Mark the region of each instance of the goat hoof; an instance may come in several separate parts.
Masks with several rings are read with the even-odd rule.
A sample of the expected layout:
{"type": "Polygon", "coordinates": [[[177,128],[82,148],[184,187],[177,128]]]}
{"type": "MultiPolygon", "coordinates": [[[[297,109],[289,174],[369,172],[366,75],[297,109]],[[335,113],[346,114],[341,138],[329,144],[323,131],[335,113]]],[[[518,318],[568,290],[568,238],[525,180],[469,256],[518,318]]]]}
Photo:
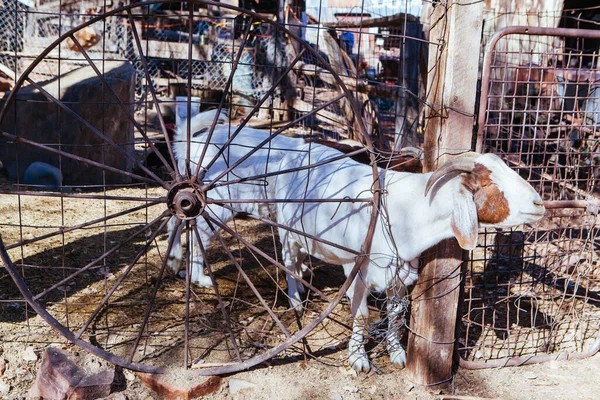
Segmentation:
{"type": "Polygon", "coordinates": [[[404,368],[406,364],[406,352],[403,348],[399,348],[391,351],[388,351],[391,363],[397,366],[397,367],[404,368]]]}
{"type": "Polygon", "coordinates": [[[307,274],[309,270],[309,267],[304,263],[302,263],[300,267],[301,272],[303,276],[307,274]]]}
{"type": "Polygon", "coordinates": [[[369,360],[367,355],[363,352],[360,354],[354,353],[349,356],[349,362],[354,370],[355,370],[359,373],[363,372],[368,373],[371,368],[369,360]]]}
{"type": "Polygon", "coordinates": [[[301,300],[293,298],[290,298],[289,301],[291,308],[298,312],[302,312],[304,308],[301,300]]]}
{"type": "Polygon", "coordinates": [[[176,274],[180,271],[182,262],[180,258],[172,257],[174,256],[168,256],[167,266],[172,273],[176,274]]]}
{"type": "Polygon", "coordinates": [[[199,287],[211,287],[213,286],[212,281],[209,276],[203,275],[199,277],[197,277],[192,279],[193,284],[194,284],[199,287]]]}

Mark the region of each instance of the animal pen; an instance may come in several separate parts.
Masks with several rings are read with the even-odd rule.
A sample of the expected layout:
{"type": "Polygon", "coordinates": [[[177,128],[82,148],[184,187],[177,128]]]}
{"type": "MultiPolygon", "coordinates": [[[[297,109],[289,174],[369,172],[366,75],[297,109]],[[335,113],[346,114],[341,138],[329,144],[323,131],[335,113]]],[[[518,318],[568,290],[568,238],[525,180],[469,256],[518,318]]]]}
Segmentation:
{"type": "MultiPolygon", "coordinates": [[[[350,335],[351,314],[344,294],[366,258],[380,212],[373,211],[361,250],[352,273],[346,278],[342,270],[308,256],[304,308],[300,313],[289,307],[278,232],[292,229],[258,215],[239,213],[238,205],[253,199],[214,200],[210,190],[224,190],[230,185],[265,185],[269,173],[239,177],[232,165],[215,180],[202,180],[210,170],[195,169],[188,153],[185,169],[176,164],[172,146],[174,128],[191,129],[180,116],[215,108],[229,113],[232,138],[245,126],[337,147],[352,139],[351,151],[338,157],[364,158],[373,168],[373,189],[357,198],[310,199],[269,199],[270,204],[319,202],[380,204],[379,169],[395,164],[418,165],[422,162],[402,149],[422,145],[425,169],[432,170],[443,154],[474,149],[496,153],[539,190],[548,212],[539,224],[501,232],[481,229],[478,246],[463,263],[461,254],[445,274],[423,278],[411,296],[413,310],[408,330],[394,326],[408,337],[409,368],[419,360],[411,359],[411,347],[446,345],[457,349],[461,367],[474,368],[521,364],[549,359],[590,356],[600,349],[600,271],[597,260],[599,155],[597,134],[600,115],[598,46],[600,31],[562,28],[510,27],[488,37],[484,60],[468,60],[481,77],[479,108],[475,110],[477,73],[469,75],[463,88],[443,99],[444,73],[464,61],[451,56],[461,41],[480,44],[479,33],[466,39],[451,37],[449,27],[457,20],[472,18],[481,29],[482,5],[418,7],[421,18],[411,15],[414,0],[366,5],[351,12],[340,5],[324,10],[307,1],[249,2],[239,6],[209,1],[151,0],[137,3],[41,1],[36,5],[12,0],[0,2],[0,71],[15,81],[0,103],[0,158],[7,175],[0,184],[0,248],[2,259],[0,305],[1,341],[14,344],[26,337],[41,343],[60,335],[97,356],[124,367],[145,372],[163,372],[178,369],[201,375],[217,375],[240,371],[265,362],[291,362],[302,357],[318,357],[337,364],[350,335]],[[449,280],[458,322],[445,328],[452,338],[432,338],[420,328],[432,322],[420,305],[431,301],[428,290],[449,280]],[[166,233],[170,218],[177,221],[185,243],[193,244],[198,216],[220,232],[212,244],[185,252],[187,273],[173,276],[166,267],[174,245],[166,233]],[[192,252],[202,252],[212,286],[204,289],[190,283],[192,252]],[[210,213],[209,205],[222,207],[238,215],[227,225],[210,213]],[[451,137],[442,127],[459,117],[464,131],[451,137]]],[[[369,325],[372,360],[377,371],[388,363],[383,342],[388,323],[384,318],[369,325]]],[[[378,316],[383,302],[374,294],[369,308],[378,316]]],[[[267,140],[247,153],[271,148],[267,140]]],[[[433,386],[441,383],[432,378],[420,382],[433,386]]],[[[231,141],[220,148],[220,154],[230,151],[231,141]]]]}

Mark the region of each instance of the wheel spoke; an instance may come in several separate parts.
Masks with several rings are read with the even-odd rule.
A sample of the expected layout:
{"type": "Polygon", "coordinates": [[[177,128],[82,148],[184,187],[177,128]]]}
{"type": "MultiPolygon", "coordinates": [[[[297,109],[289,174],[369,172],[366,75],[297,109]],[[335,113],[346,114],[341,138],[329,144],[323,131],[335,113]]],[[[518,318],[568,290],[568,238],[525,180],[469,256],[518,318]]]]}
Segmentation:
{"type": "MultiPolygon", "coordinates": [[[[246,117],[240,124],[213,158],[207,165],[206,167],[198,168],[196,172],[197,181],[202,180],[206,172],[219,158],[223,152],[241,131],[260,107],[274,92],[279,85],[301,58],[305,51],[303,48],[299,53],[262,98],[258,102],[246,117]]],[[[217,115],[207,138],[207,144],[210,143],[218,115],[217,115]]],[[[199,166],[201,166],[208,146],[204,146],[202,154],[200,159],[199,166]]],[[[293,125],[293,123],[289,123],[283,128],[279,129],[275,134],[275,137],[284,130],[293,125]]],[[[294,123],[296,123],[313,114],[310,113],[297,119],[294,123]]],[[[263,147],[260,144],[258,148],[263,147]]],[[[328,105],[327,103],[323,108],[328,105]]]]}
{"type": "MultiPolygon", "coordinates": [[[[225,231],[229,234],[237,238],[242,244],[263,257],[279,269],[288,274],[291,272],[290,270],[274,259],[256,246],[244,239],[238,235],[226,225],[222,223],[216,219],[206,215],[205,216],[208,220],[216,225],[225,231]]],[[[332,301],[322,292],[300,276],[295,276],[294,278],[305,286],[311,290],[325,301],[330,302],[332,301]]]]}
{"type": "MultiPolygon", "coordinates": [[[[157,176],[131,154],[118,145],[104,134],[69,107],[44,89],[41,85],[29,78],[26,80],[37,89],[50,101],[56,104],[75,118],[98,136],[103,140],[125,156],[128,159],[138,166],[144,172],[162,186],[166,188],[168,184],[163,180],[157,176]]],[[[82,158],[82,161],[87,162],[89,161],[82,158]]],[[[121,171],[122,173],[126,171],[121,171]]]]}
{"type": "MultiPolygon", "coordinates": [[[[191,128],[191,101],[192,79],[192,48],[193,40],[192,42],[193,22],[194,18],[193,14],[194,8],[193,4],[188,4],[188,33],[189,31],[188,40],[188,54],[187,65],[188,69],[187,74],[187,86],[188,90],[186,108],[187,106],[186,119],[186,136],[187,140],[185,164],[186,171],[183,173],[187,176],[191,176],[190,168],[190,154],[191,148],[190,144],[191,128]]],[[[187,368],[187,353],[185,354],[186,360],[185,364],[187,368]]],[[[186,352],[187,350],[187,336],[186,338],[186,352]]],[[[225,97],[226,91],[224,91],[223,97],[225,97]]],[[[175,128],[179,130],[179,126],[175,128]]],[[[178,164],[175,168],[179,168],[178,164]]],[[[217,116],[214,118],[218,118],[218,114],[217,116]]],[[[188,279],[186,276],[186,282],[188,279]]],[[[182,173],[182,171],[178,172],[182,173]]]]}
{"type": "Polygon", "coordinates": [[[176,159],[173,152],[171,140],[170,140],[160,105],[153,82],[150,76],[146,59],[142,50],[141,42],[139,36],[133,16],[131,12],[131,8],[127,9],[128,20],[131,28],[142,65],[149,89],[151,93],[154,105],[165,142],[166,142],[168,152],[174,167],[174,171],[176,178],[180,178],[181,176],[178,171],[176,159]]]}
{"type": "Polygon", "coordinates": [[[206,198],[206,204],[215,204],[220,206],[224,204],[246,204],[263,203],[267,204],[288,203],[359,203],[373,203],[373,198],[361,198],[355,199],[346,197],[348,198],[328,199],[321,199],[317,198],[311,199],[218,199],[206,198]]]}
{"type": "Polygon", "coordinates": [[[87,52],[81,45],[77,38],[72,34],[70,37],[78,48],[80,53],[82,54],[103,84],[110,92],[113,97],[118,103],[123,111],[130,121],[138,130],[143,137],[145,141],[160,160],[162,161],[164,166],[171,172],[173,172],[172,166],[167,161],[154,144],[148,137],[143,127],[135,119],[132,113],[128,111],[127,106],[122,101],[112,87],[106,80],[93,61],[92,61],[87,52]]]}
{"type": "Polygon", "coordinates": [[[125,279],[138,261],[145,253],[158,235],[162,231],[170,219],[166,219],[152,234],[143,247],[137,254],[129,265],[119,278],[100,302],[100,303],[76,335],[76,338],[80,338],[85,331],[103,308],[110,298],[125,279]]]}
{"type": "MultiPolygon", "coordinates": [[[[248,217],[262,222],[266,224],[274,227],[283,229],[288,231],[302,236],[312,240],[317,241],[326,245],[331,246],[355,255],[360,255],[361,253],[357,251],[340,245],[335,243],[307,233],[276,222],[270,220],[270,219],[258,216],[252,214],[248,214],[248,217]]],[[[234,212],[239,211],[232,207],[225,204],[219,205],[234,212]]]]}
{"type": "Polygon", "coordinates": [[[249,181],[262,180],[267,177],[275,176],[304,170],[308,170],[324,165],[360,154],[368,151],[368,148],[362,148],[352,152],[328,159],[320,162],[299,167],[276,171],[248,177],[225,181],[226,182],[217,182],[212,185],[211,188],[230,185],[249,181]]]}
{"type": "MultiPolygon", "coordinates": [[[[209,216],[205,213],[203,216],[209,227],[215,236],[240,274],[244,279],[248,285],[263,307],[285,335],[288,339],[291,335],[287,329],[266,303],[264,299],[260,294],[252,282],[229,249],[219,233],[214,227],[212,223],[213,222],[219,226],[222,225],[217,220],[209,216]]],[[[240,238],[235,233],[233,237],[240,238]]]]}
{"type": "Polygon", "coordinates": [[[192,227],[198,244],[202,255],[204,260],[204,264],[208,271],[218,303],[220,309],[226,322],[227,327],[229,335],[233,345],[236,352],[236,356],[240,362],[242,360],[238,344],[233,331],[231,321],[229,317],[229,313],[227,312],[225,303],[223,301],[216,281],[213,273],[212,268],[208,260],[205,247],[200,238],[197,226],[194,219],[192,223],[192,227]]]}
{"type": "MultiPolygon", "coordinates": [[[[218,120],[224,105],[227,92],[229,91],[233,82],[233,78],[239,64],[239,61],[246,45],[246,36],[247,38],[251,25],[254,20],[252,17],[245,30],[243,38],[241,42],[240,47],[235,59],[232,64],[232,68],[223,90],[224,95],[221,98],[217,108],[217,112],[209,130],[207,137],[209,142],[213,135],[218,120]]],[[[190,139],[190,118],[188,118],[188,125],[187,132],[188,130],[187,144],[188,142],[187,151],[187,159],[189,164],[190,158],[190,145],[189,147],[190,139]]],[[[198,161],[198,165],[202,165],[207,149],[206,145],[202,150],[202,151],[198,161]]],[[[195,174],[197,181],[202,179],[201,173],[200,175],[201,168],[197,168],[195,174]]]]}
{"type": "MultiPolygon", "coordinates": [[[[338,95],[333,99],[314,109],[308,113],[290,122],[270,135],[252,150],[238,160],[232,165],[227,168],[223,171],[207,185],[208,189],[212,188],[215,183],[224,176],[226,175],[242,163],[268,143],[274,138],[290,127],[300,122],[306,118],[316,113],[322,109],[334,103],[345,96],[343,95],[338,95]]],[[[221,148],[217,154],[206,167],[206,171],[216,161],[231,142],[235,138],[236,134],[240,132],[245,122],[249,120],[247,118],[236,130],[228,140],[221,148]]]]}
{"type": "Polygon", "coordinates": [[[77,225],[69,227],[62,227],[55,231],[31,239],[27,239],[11,245],[6,246],[7,250],[37,242],[46,239],[59,235],[81,229],[119,217],[150,207],[159,203],[159,200],[149,204],[146,204],[116,213],[112,214],[90,221],[77,225]]]}
{"type": "Polygon", "coordinates": [[[155,185],[158,181],[129,172],[94,161],[60,150],[54,148],[50,146],[44,145],[30,140],[4,131],[0,131],[1,135],[10,140],[20,143],[26,144],[68,158],[94,166],[107,171],[117,173],[137,180],[155,185]]]}
{"type": "Polygon", "coordinates": [[[32,191],[20,191],[0,190],[0,194],[25,196],[40,197],[76,198],[81,199],[108,200],[127,201],[148,202],[153,203],[149,205],[165,202],[167,197],[145,197],[123,196],[95,195],[90,195],[79,193],[70,193],[44,192],[40,191],[36,192],[32,191]]]}
{"type": "MultiPolygon", "coordinates": [[[[168,259],[168,255],[171,254],[174,241],[175,243],[176,234],[171,236],[167,247],[166,256],[165,256],[150,298],[148,303],[142,324],[141,324],[139,332],[135,340],[130,354],[128,358],[128,362],[132,362],[135,355],[136,350],[142,337],[147,325],[153,305],[165,271],[168,259]]],[[[177,219],[174,228],[173,232],[177,232],[181,224],[181,220],[177,219]]]]}
{"type": "MultiPolygon", "coordinates": [[[[348,275],[346,280],[337,293],[333,300],[326,299],[329,303],[325,310],[317,318],[307,325],[286,341],[264,353],[250,360],[245,361],[236,365],[232,363],[221,366],[208,366],[203,374],[226,374],[247,369],[269,359],[300,340],[325,319],[334,309],[339,303],[342,298],[346,293],[349,287],[356,277],[367,259],[365,256],[360,256],[357,261],[352,270],[348,275]]],[[[368,238],[373,236],[370,231],[368,238]]],[[[371,247],[369,242],[367,247],[371,247]]]]}
{"type": "Polygon", "coordinates": [[[282,292],[285,297],[289,299],[289,296],[284,289],[281,288],[279,283],[272,275],[267,269],[267,268],[254,251],[250,248],[246,246],[246,248],[254,260],[259,264],[261,268],[271,281],[276,286],[275,291],[275,297],[273,301],[273,305],[277,303],[277,297],[280,291],[282,292]]]}
{"type": "MultiPolygon", "coordinates": [[[[184,366],[187,370],[188,367],[189,351],[189,322],[190,314],[189,312],[190,296],[191,270],[192,266],[191,264],[193,251],[191,242],[190,227],[190,222],[186,220],[186,239],[189,247],[189,251],[187,253],[186,273],[185,280],[185,305],[184,328],[184,366]]],[[[193,10],[193,7],[190,6],[190,9],[193,10]]],[[[176,230],[174,233],[177,234],[176,230]]]]}
{"type": "Polygon", "coordinates": [[[133,240],[137,236],[145,232],[145,230],[156,224],[161,219],[170,213],[170,210],[165,210],[162,214],[149,223],[137,230],[120,243],[113,247],[97,259],[86,265],[72,274],[63,279],[37,295],[33,297],[33,300],[37,301],[58,287],[66,283],[94,266],[122,248],[126,244],[133,240]]]}

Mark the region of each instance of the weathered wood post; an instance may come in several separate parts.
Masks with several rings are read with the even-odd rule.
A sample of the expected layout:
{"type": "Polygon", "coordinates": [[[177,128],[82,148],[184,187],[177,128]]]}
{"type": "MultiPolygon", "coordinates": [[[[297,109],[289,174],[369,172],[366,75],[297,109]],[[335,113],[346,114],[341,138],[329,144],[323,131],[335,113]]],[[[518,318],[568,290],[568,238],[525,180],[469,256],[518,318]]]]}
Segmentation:
{"type": "MultiPolygon", "coordinates": [[[[431,106],[427,109],[425,132],[425,170],[432,171],[462,150],[470,150],[475,117],[474,112],[482,27],[482,2],[461,1],[434,5],[430,20],[433,24],[429,36],[429,56],[427,101],[431,106]]],[[[433,390],[443,389],[451,385],[453,355],[463,252],[454,238],[443,242],[428,251],[424,258],[425,264],[414,289],[408,343],[407,367],[414,382],[433,390]]]]}

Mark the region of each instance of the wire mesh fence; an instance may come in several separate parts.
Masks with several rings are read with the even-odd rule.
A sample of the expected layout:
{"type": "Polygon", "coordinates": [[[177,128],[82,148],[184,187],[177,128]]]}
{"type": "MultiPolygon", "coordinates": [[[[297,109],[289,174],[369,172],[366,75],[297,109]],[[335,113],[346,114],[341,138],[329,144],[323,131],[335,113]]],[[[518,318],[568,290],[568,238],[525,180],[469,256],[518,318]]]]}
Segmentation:
{"type": "MultiPolygon", "coordinates": [[[[101,7],[75,11],[28,7],[19,2],[5,1],[0,15],[1,63],[26,80],[0,120],[7,149],[1,161],[15,161],[1,185],[2,235],[13,262],[42,308],[33,311],[14,286],[0,293],[0,320],[9,326],[2,339],[17,342],[24,333],[42,342],[61,341],[40,318],[44,309],[55,317],[65,336],[69,334],[132,360],[175,359],[192,368],[219,368],[231,361],[255,360],[286,345],[282,358],[317,356],[337,365],[353,355],[341,351],[351,337],[351,311],[342,294],[350,284],[341,268],[308,256],[301,266],[306,292],[302,313],[290,307],[280,237],[285,232],[269,218],[250,214],[238,207],[244,196],[222,204],[235,219],[207,215],[207,225],[225,232],[208,249],[194,243],[197,226],[186,217],[179,234],[190,248],[182,264],[191,265],[199,253],[207,252],[207,270],[219,279],[218,289],[193,286],[191,278],[163,277],[175,242],[166,225],[178,195],[185,197],[197,177],[178,175],[171,146],[177,125],[175,96],[201,97],[201,111],[214,107],[226,109],[237,124],[249,123],[273,136],[330,142],[351,138],[390,151],[422,143],[421,114],[427,105],[424,84],[430,48],[440,45],[426,41],[420,2],[408,1],[363,4],[359,13],[340,4],[316,14],[295,3],[286,10],[268,9],[269,17],[251,11],[196,2],[168,1],[130,7],[119,12],[101,7]],[[69,75],[96,85],[82,97],[64,97],[61,90],[71,87],[69,75]],[[30,183],[23,174],[36,161],[43,161],[49,181],[30,183]],[[287,24],[272,23],[282,10],[286,12],[287,24]],[[54,43],[69,30],[72,36],[54,43]]],[[[567,41],[559,37],[526,35],[501,39],[490,63],[480,146],[500,154],[550,201],[584,201],[573,208],[553,207],[538,227],[504,233],[488,230],[480,234],[481,245],[470,260],[465,289],[463,329],[458,340],[462,357],[469,360],[490,360],[567,351],[583,351],[598,332],[596,236],[597,122],[596,54],[565,48],[567,41]]],[[[401,342],[389,338],[404,332],[407,299],[400,284],[387,299],[373,294],[368,309],[377,321],[367,326],[375,369],[390,365],[385,355],[401,342]],[[390,321],[383,310],[395,310],[398,318],[390,321]]],[[[266,189],[277,172],[268,164],[254,176],[237,175],[232,165],[223,166],[226,175],[203,182],[223,189],[238,184],[266,189]]],[[[266,142],[254,144],[267,161],[283,150],[266,142]]],[[[380,191],[370,186],[359,200],[368,204],[380,191]]],[[[215,159],[237,149],[226,140],[215,159]]],[[[190,175],[196,160],[180,168],[190,175]]],[[[294,201],[311,206],[306,194],[294,201]]],[[[234,138],[235,123],[227,127],[234,138]]],[[[188,136],[208,132],[210,126],[188,136]]],[[[299,158],[311,153],[302,149],[299,158]]]]}
{"type": "MultiPolygon", "coordinates": [[[[167,359],[194,369],[244,367],[246,360],[261,361],[281,352],[281,360],[303,357],[309,347],[314,355],[337,365],[353,356],[339,350],[347,346],[352,319],[348,303],[342,298],[355,273],[348,281],[342,268],[306,256],[300,279],[306,289],[301,309],[291,308],[286,286],[286,272],[280,240],[286,228],[257,212],[246,216],[243,193],[234,188],[270,188],[277,159],[285,151],[308,159],[313,141],[353,138],[369,146],[361,115],[369,98],[365,90],[355,95],[345,86],[366,87],[366,78],[358,73],[333,34],[314,21],[304,26],[274,24],[273,18],[226,6],[219,13],[202,2],[169,1],[156,4],[167,9],[150,9],[154,5],[133,4],[120,9],[63,9],[16,7],[0,15],[1,22],[22,18],[23,24],[11,34],[23,40],[23,47],[4,47],[5,66],[15,73],[19,87],[7,93],[2,103],[0,157],[6,174],[0,183],[5,266],[0,276],[3,281],[13,280],[32,292],[25,295],[12,283],[0,295],[0,316],[3,342],[16,344],[24,333],[41,346],[69,339],[122,366],[142,361],[151,372],[167,359]],[[173,96],[201,97],[200,112],[214,106],[227,110],[232,122],[214,128],[231,135],[231,142],[217,143],[216,168],[204,180],[220,188],[213,193],[237,194],[220,209],[226,216],[209,211],[205,225],[223,233],[214,235],[212,245],[194,238],[198,228],[189,217],[177,227],[179,234],[169,234],[168,223],[177,197],[184,209],[196,178],[191,176],[196,160],[185,166],[175,161],[174,136],[181,123],[176,116],[183,111],[173,96]],[[269,162],[253,176],[238,175],[235,164],[218,164],[220,159],[241,150],[245,156],[257,152],[269,162]],[[205,251],[208,255],[206,265],[219,283],[217,289],[203,287],[191,273],[192,260],[205,251]],[[238,125],[249,123],[266,130],[251,130],[262,140],[251,145],[233,142],[238,125]],[[188,269],[178,277],[171,250],[177,246],[175,237],[181,237],[188,250],[180,261],[188,269]],[[290,150],[272,138],[301,144],[308,149],[290,150]]],[[[317,203],[369,204],[378,193],[376,180],[363,192],[341,199],[324,199],[317,203]]],[[[377,343],[373,354],[385,354],[385,319],[369,329],[377,343]]],[[[297,200],[274,198],[267,211],[282,203],[312,204],[305,192],[297,200]]],[[[364,146],[353,153],[364,155],[371,175],[376,163],[364,146]]],[[[188,135],[191,142],[197,135],[211,129],[210,125],[188,135]]],[[[374,298],[371,313],[378,313],[382,302],[374,298]]],[[[309,161],[299,171],[317,167],[309,161]]],[[[378,119],[377,110],[371,109],[373,123],[378,119]]],[[[202,208],[213,198],[202,198],[202,208]]],[[[399,310],[407,306],[396,298],[399,310]]],[[[333,154],[343,160],[352,156],[333,154]]],[[[301,226],[293,232],[305,233],[301,226]]]]}
{"type": "MultiPolygon", "coordinates": [[[[349,78],[346,83],[358,89],[360,103],[369,102],[370,112],[375,119],[374,128],[384,149],[418,145],[422,143],[419,116],[423,108],[423,80],[427,58],[427,45],[418,16],[421,11],[420,2],[406,1],[398,18],[385,20],[397,10],[396,2],[362,5],[363,12],[358,14],[339,4],[317,19],[306,16],[314,10],[290,5],[288,26],[321,52],[339,75],[349,78]],[[377,19],[372,27],[361,28],[360,24],[367,19],[377,19]],[[397,137],[396,132],[408,132],[397,137]],[[401,27],[392,27],[400,21],[401,27]],[[345,28],[349,23],[354,28],[345,28]]],[[[248,21],[233,12],[226,12],[219,16],[206,7],[205,17],[190,21],[182,3],[167,6],[139,8],[130,18],[125,15],[114,15],[104,18],[74,33],[94,59],[129,61],[136,69],[136,99],[146,101],[150,92],[144,75],[149,74],[156,91],[173,96],[182,94],[188,85],[194,90],[223,90],[232,61],[228,58],[248,21]],[[140,49],[136,48],[131,25],[135,23],[143,44],[141,51],[147,59],[146,72],[140,58],[140,49]],[[188,43],[192,46],[192,64],[188,65],[188,43]]],[[[111,9],[99,1],[77,7],[71,4],[62,11],[51,9],[59,5],[50,2],[34,8],[13,0],[4,2],[4,11],[0,17],[0,25],[3,29],[5,41],[0,62],[20,76],[37,56],[61,35],[111,9]]],[[[238,101],[244,107],[256,102],[262,93],[266,92],[276,73],[273,66],[282,64],[282,59],[287,57],[283,38],[264,24],[254,22],[249,28],[243,65],[248,69],[247,80],[238,74],[236,85],[240,85],[238,101]]],[[[86,65],[86,61],[73,43],[67,41],[53,49],[30,75],[38,79],[51,79],[86,65]]],[[[318,85],[325,89],[328,83],[305,69],[304,77],[294,84],[301,92],[298,108],[305,108],[320,95],[318,85]]],[[[285,112],[274,97],[272,115],[285,112]]],[[[349,137],[343,134],[333,134],[336,139],[349,137]]],[[[313,60],[305,59],[303,63],[313,65],[313,60]]]]}
{"type": "Polygon", "coordinates": [[[598,291],[600,274],[597,257],[598,226],[597,170],[598,122],[594,111],[597,107],[596,86],[598,81],[597,46],[585,49],[569,47],[569,38],[579,38],[579,42],[598,40],[598,31],[564,30],[553,28],[506,28],[493,38],[491,49],[485,60],[478,144],[481,149],[501,154],[510,165],[535,186],[549,206],[546,216],[539,225],[508,233],[487,231],[480,236],[481,247],[473,253],[466,280],[462,333],[459,338],[461,356],[470,361],[504,360],[521,357],[523,361],[530,357],[551,354],[583,352],[591,347],[597,339],[600,322],[598,291]]]}

